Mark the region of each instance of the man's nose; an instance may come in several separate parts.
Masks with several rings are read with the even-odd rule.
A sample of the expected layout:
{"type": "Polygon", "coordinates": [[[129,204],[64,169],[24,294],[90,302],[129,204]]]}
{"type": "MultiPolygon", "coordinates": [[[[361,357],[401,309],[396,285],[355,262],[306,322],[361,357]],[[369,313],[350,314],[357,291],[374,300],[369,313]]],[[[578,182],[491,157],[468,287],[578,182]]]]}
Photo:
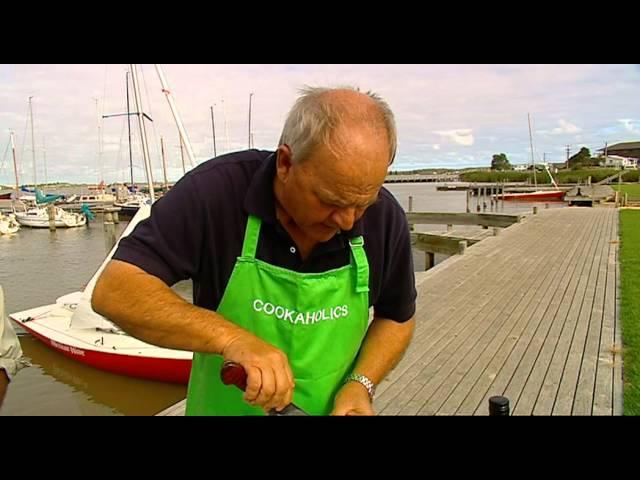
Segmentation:
{"type": "Polygon", "coordinates": [[[343,231],[348,231],[352,229],[354,224],[357,219],[357,213],[355,207],[344,207],[346,208],[341,208],[335,211],[333,215],[333,220],[339,228],[343,231]]]}

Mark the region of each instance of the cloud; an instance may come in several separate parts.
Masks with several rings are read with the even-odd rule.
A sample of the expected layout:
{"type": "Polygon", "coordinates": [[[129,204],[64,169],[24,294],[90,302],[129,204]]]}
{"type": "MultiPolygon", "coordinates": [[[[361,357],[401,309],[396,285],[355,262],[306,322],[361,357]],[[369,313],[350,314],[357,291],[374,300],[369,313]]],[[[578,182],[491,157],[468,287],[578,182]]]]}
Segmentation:
{"type": "MultiPolygon", "coordinates": [[[[352,85],[381,94],[393,110],[398,129],[398,155],[394,165],[400,169],[416,163],[427,165],[462,162],[488,166],[490,159],[483,152],[505,152],[510,156],[529,154],[527,111],[536,121],[535,150],[546,153],[565,146],[599,148],[606,143],[628,141],[640,135],[640,98],[636,95],[640,69],[634,65],[414,65],[317,65],[169,64],[163,66],[168,84],[199,163],[214,155],[212,108],[214,113],[217,154],[247,146],[249,92],[253,92],[251,128],[255,147],[272,150],[277,144],[285,117],[298,95],[298,89],[304,85],[352,85]],[[473,156],[446,155],[452,148],[473,156]],[[586,144],[573,139],[579,133],[586,144]]],[[[1,64],[0,69],[0,155],[6,150],[10,129],[15,130],[19,166],[27,182],[32,175],[31,138],[27,117],[29,96],[33,96],[34,123],[38,177],[43,178],[43,146],[46,142],[46,159],[49,179],[95,181],[101,169],[114,174],[107,181],[129,175],[128,132],[126,117],[99,119],[99,115],[126,112],[125,65],[21,65],[1,64]],[[98,120],[101,124],[102,156],[97,155],[98,120]]],[[[146,125],[155,178],[162,178],[159,138],[162,134],[172,182],[183,172],[176,126],[152,65],[140,66],[140,81],[145,110],[154,120],[146,125]]],[[[144,181],[137,119],[132,119],[131,130],[135,181],[144,181]]],[[[10,167],[0,171],[1,184],[14,182],[10,167]]]]}
{"type": "Polygon", "coordinates": [[[555,135],[562,134],[573,134],[582,131],[582,129],[574,124],[570,123],[563,119],[559,119],[560,126],[553,129],[551,133],[555,135]]]}
{"type": "Polygon", "coordinates": [[[448,130],[434,131],[434,133],[443,137],[447,138],[457,144],[465,146],[470,146],[474,144],[474,138],[472,133],[472,129],[455,129],[453,130],[448,130]]]}
{"type": "Polygon", "coordinates": [[[639,134],[640,136],[640,122],[633,119],[619,119],[618,122],[619,122],[623,125],[626,130],[634,134],[639,134]]]}

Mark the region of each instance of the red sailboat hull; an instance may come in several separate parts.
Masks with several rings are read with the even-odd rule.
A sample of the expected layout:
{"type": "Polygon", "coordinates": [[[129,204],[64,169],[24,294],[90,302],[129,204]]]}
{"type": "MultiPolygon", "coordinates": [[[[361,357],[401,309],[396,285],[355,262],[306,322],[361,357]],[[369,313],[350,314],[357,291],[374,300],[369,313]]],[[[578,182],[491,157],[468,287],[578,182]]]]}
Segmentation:
{"type": "Polygon", "coordinates": [[[494,197],[499,200],[502,199],[506,201],[533,201],[542,200],[563,201],[566,192],[561,190],[551,190],[549,191],[537,191],[533,192],[511,193],[499,194],[494,197]]]}

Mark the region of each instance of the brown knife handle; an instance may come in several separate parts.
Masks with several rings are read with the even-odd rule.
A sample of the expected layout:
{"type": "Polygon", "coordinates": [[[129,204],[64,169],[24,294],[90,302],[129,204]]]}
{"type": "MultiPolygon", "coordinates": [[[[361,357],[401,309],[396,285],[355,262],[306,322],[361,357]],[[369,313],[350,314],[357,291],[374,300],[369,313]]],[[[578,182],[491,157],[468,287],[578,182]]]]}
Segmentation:
{"type": "Polygon", "coordinates": [[[245,370],[241,365],[234,362],[229,361],[225,361],[221,369],[220,375],[222,382],[226,385],[234,385],[243,391],[245,391],[247,384],[247,374],[245,370]]]}

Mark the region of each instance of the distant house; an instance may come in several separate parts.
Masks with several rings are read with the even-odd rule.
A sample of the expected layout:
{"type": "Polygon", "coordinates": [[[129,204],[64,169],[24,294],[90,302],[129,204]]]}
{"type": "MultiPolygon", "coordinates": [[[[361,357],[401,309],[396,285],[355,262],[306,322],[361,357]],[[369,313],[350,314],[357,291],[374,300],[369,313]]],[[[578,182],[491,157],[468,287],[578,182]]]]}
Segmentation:
{"type": "MultiPolygon", "coordinates": [[[[612,155],[629,158],[633,158],[640,159],[640,141],[635,142],[626,142],[614,144],[607,147],[607,155],[612,155]]],[[[604,156],[605,148],[597,150],[604,156]]]]}
{"type": "Polygon", "coordinates": [[[513,170],[516,171],[526,171],[530,165],[526,164],[516,164],[514,165],[513,166],[513,170]]]}
{"type": "Polygon", "coordinates": [[[602,166],[611,168],[626,169],[636,169],[638,166],[638,158],[633,158],[616,155],[607,155],[606,157],[602,156],[600,158],[602,166]]]}

